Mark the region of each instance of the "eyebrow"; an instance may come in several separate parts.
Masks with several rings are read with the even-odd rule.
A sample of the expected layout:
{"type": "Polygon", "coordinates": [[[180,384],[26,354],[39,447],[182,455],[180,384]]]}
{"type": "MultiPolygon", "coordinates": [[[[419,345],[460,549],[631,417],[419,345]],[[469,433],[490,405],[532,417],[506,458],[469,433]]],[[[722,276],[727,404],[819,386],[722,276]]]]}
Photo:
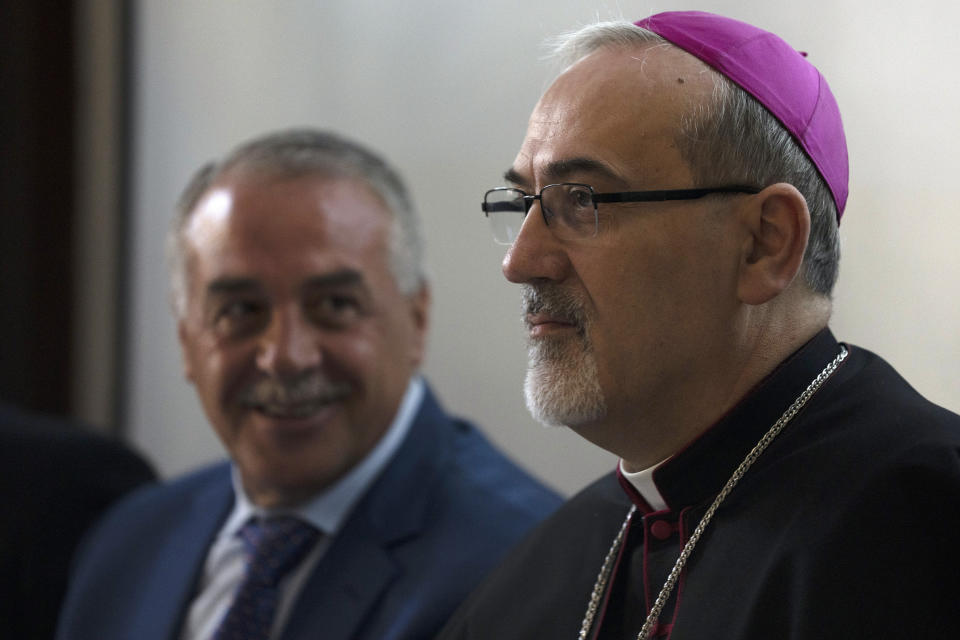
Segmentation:
{"type": "MultiPolygon", "coordinates": [[[[344,268],[333,272],[309,277],[303,285],[303,288],[314,288],[361,285],[364,283],[364,275],[356,269],[344,268]]],[[[206,287],[209,295],[227,295],[245,293],[262,289],[260,282],[254,278],[244,277],[223,277],[213,281],[206,287]]]]}
{"type": "Polygon", "coordinates": [[[239,293],[259,289],[259,284],[255,279],[242,277],[224,277],[213,281],[207,287],[207,293],[216,295],[218,294],[225,295],[239,293]]]}
{"type": "Polygon", "coordinates": [[[508,183],[519,186],[526,186],[528,183],[526,178],[522,177],[518,171],[511,167],[511,168],[504,172],[503,179],[508,183]]]}
{"type": "Polygon", "coordinates": [[[309,277],[304,285],[304,288],[314,288],[363,285],[365,280],[364,276],[360,271],[350,268],[344,268],[330,273],[309,277]]]}
{"type": "MultiPolygon", "coordinates": [[[[587,157],[575,157],[550,162],[543,168],[542,172],[547,182],[557,182],[578,174],[593,174],[605,178],[625,183],[624,179],[607,165],[595,159],[587,157]]],[[[518,171],[512,167],[504,173],[504,179],[508,182],[520,186],[529,186],[529,179],[525,177],[518,171]]]]}

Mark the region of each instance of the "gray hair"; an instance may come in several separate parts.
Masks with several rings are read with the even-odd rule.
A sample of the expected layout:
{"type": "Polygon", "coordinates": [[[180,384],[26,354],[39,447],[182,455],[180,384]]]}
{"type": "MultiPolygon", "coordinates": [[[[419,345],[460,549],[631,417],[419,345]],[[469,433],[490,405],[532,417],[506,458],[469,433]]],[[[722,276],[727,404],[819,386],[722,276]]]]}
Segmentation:
{"type": "Polygon", "coordinates": [[[187,275],[184,230],[195,207],[214,182],[232,169],[240,168],[251,169],[278,178],[293,178],[315,174],[335,178],[354,178],[362,180],[381,198],[393,217],[390,241],[390,266],[399,289],[406,295],[416,292],[426,281],[424,262],[424,245],[419,217],[399,173],[380,156],[364,146],[331,132],[308,129],[293,129],[268,134],[242,144],[220,160],[205,165],[194,174],[177,202],[176,213],[167,238],[167,260],[170,277],[170,297],[172,306],[178,317],[182,317],[186,308],[187,275]]]}
{"type": "MultiPolygon", "coordinates": [[[[802,266],[802,279],[811,291],[829,298],[838,275],[840,252],[836,204],[825,182],[813,163],[781,123],[761,104],[727,77],[706,65],[715,80],[711,101],[694,105],[683,115],[676,139],[681,155],[690,167],[698,187],[745,183],[763,187],[779,182],[790,183],[805,197],[811,217],[811,231],[802,266]]],[[[598,23],[558,37],[551,43],[555,57],[569,64],[600,48],[652,45],[674,46],[660,36],[628,22],[615,21],[598,23]]]]}

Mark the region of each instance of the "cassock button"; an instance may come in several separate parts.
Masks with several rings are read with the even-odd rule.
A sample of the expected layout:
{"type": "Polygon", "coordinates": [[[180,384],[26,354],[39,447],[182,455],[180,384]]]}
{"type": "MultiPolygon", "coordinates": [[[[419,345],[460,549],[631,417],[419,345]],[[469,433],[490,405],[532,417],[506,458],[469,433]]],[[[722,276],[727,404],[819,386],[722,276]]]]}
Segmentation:
{"type": "Polygon", "coordinates": [[[650,531],[653,536],[659,540],[667,540],[673,533],[673,526],[668,522],[664,520],[657,520],[650,526],[650,531]]]}

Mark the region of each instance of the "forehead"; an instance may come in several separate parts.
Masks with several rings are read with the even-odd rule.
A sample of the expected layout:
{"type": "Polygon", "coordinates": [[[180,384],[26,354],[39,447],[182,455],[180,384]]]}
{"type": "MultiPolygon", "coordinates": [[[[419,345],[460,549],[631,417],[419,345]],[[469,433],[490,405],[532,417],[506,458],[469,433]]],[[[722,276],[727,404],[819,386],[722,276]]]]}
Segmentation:
{"type": "Polygon", "coordinates": [[[568,178],[559,174],[567,166],[582,167],[586,162],[568,162],[574,159],[586,159],[601,165],[622,182],[653,187],[657,181],[680,178],[685,167],[674,142],[683,117],[709,98],[714,80],[713,72],[700,61],[672,45],[631,45],[600,48],[580,60],[560,75],[543,96],[531,115],[525,140],[513,166],[514,171],[531,180],[544,183],[568,178]]]}
{"type": "Polygon", "coordinates": [[[365,262],[385,260],[392,217],[381,199],[361,179],[312,175],[289,178],[279,178],[247,171],[235,171],[220,177],[199,199],[184,227],[183,236],[188,260],[210,277],[226,274],[255,276],[268,274],[290,276],[304,272],[357,266],[365,262]]]}

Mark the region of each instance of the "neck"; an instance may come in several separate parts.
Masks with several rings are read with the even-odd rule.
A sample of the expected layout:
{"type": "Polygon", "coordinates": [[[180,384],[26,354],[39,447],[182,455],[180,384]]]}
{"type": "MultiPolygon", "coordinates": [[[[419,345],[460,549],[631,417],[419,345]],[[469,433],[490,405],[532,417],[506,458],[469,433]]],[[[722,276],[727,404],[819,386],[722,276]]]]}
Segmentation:
{"type": "Polygon", "coordinates": [[[642,403],[625,403],[619,415],[611,412],[605,424],[596,429],[590,427],[577,432],[619,456],[627,471],[638,471],[651,466],[681,450],[731,410],[780,364],[826,326],[830,309],[829,299],[807,296],[798,305],[796,300],[783,299],[766,305],[744,308],[730,335],[735,338],[722,348],[704,351],[696,361],[688,363],[683,376],[644,398],[637,398],[642,403]],[[597,442],[591,435],[603,437],[604,442],[597,442]]]}

